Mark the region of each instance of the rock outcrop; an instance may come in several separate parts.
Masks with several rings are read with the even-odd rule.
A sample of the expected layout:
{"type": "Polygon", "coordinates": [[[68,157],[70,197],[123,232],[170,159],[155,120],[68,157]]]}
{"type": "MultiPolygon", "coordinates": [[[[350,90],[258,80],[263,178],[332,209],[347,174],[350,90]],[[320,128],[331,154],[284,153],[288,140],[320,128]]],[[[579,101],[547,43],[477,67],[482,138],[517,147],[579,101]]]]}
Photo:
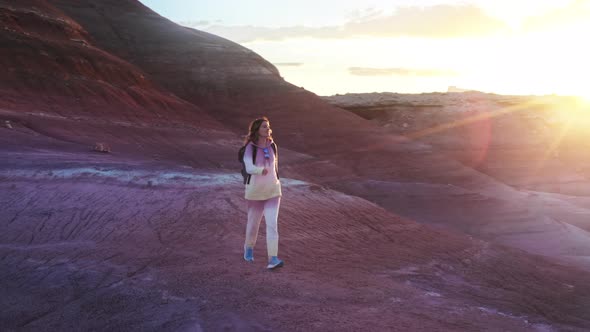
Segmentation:
{"type": "Polygon", "coordinates": [[[475,169],[517,188],[576,195],[590,195],[590,187],[587,180],[590,176],[590,136],[587,129],[590,124],[590,106],[575,98],[554,96],[504,96],[471,91],[460,93],[437,93],[410,95],[396,94],[352,94],[331,96],[323,98],[334,105],[344,108],[385,128],[390,132],[423,142],[475,169]]]}

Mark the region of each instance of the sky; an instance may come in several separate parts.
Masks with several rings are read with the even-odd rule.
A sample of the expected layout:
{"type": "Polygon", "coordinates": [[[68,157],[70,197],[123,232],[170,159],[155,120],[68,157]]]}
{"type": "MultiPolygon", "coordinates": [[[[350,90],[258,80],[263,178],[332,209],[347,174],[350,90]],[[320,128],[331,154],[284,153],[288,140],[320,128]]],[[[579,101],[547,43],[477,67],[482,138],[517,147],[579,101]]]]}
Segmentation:
{"type": "Polygon", "coordinates": [[[474,0],[470,1],[432,0],[368,0],[363,2],[346,0],[300,0],[296,1],[270,0],[218,0],[214,1],[188,0],[140,0],[143,4],[176,23],[215,34],[240,44],[254,51],[276,66],[287,81],[320,95],[328,95],[361,92],[396,92],[401,93],[446,92],[450,86],[503,94],[545,94],[578,95],[590,99],[590,64],[590,0],[474,0]]]}

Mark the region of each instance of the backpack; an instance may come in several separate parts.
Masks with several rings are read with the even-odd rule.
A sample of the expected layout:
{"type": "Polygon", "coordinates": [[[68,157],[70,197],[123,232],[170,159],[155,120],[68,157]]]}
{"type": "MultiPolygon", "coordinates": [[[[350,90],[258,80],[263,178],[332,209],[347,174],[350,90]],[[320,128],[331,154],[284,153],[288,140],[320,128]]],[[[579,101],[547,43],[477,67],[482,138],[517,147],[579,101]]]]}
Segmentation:
{"type": "MultiPolygon", "coordinates": [[[[244,161],[244,157],[246,146],[250,143],[247,143],[239,149],[238,154],[238,160],[242,165],[241,169],[241,173],[243,177],[243,184],[250,184],[251,174],[247,173],[244,161]]],[[[275,154],[275,161],[276,165],[275,167],[277,178],[279,178],[278,167],[278,154],[277,150],[278,150],[276,143],[272,142],[271,146],[275,154]]],[[[252,159],[255,164],[257,152],[258,148],[252,148],[252,159]]]]}

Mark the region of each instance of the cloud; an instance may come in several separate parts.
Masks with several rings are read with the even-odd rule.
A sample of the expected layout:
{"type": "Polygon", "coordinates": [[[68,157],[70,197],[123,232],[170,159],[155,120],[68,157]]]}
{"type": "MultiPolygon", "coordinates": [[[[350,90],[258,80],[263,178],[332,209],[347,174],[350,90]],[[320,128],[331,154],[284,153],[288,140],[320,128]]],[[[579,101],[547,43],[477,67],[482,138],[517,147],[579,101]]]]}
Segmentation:
{"type": "Polygon", "coordinates": [[[351,35],[366,35],[384,37],[395,37],[404,36],[434,38],[446,38],[476,36],[487,35],[505,31],[509,28],[501,21],[485,14],[483,10],[478,7],[471,5],[454,6],[450,5],[438,5],[429,7],[400,7],[393,15],[346,23],[345,30],[351,35]]]}
{"type": "Polygon", "coordinates": [[[508,28],[506,24],[499,20],[489,16],[481,9],[473,5],[438,5],[427,7],[399,7],[393,14],[385,15],[381,12],[374,10],[353,14],[349,22],[340,26],[312,27],[298,26],[274,28],[251,26],[225,26],[218,24],[211,25],[202,29],[206,31],[240,43],[251,42],[257,40],[280,40],[305,37],[318,38],[347,38],[356,36],[395,37],[405,36],[431,38],[449,38],[488,35],[506,31],[508,28]]]}
{"type": "Polygon", "coordinates": [[[213,25],[202,29],[205,31],[228,39],[240,43],[245,43],[257,40],[267,40],[274,41],[283,40],[291,38],[311,37],[320,38],[345,38],[346,34],[337,27],[327,27],[313,28],[300,26],[273,28],[252,26],[233,26],[213,25]]]}
{"type": "Polygon", "coordinates": [[[272,63],[276,66],[292,67],[296,67],[301,66],[305,63],[295,62],[284,62],[280,63],[272,63]]]}
{"type": "Polygon", "coordinates": [[[529,31],[551,29],[561,26],[565,26],[577,24],[588,25],[590,20],[590,0],[577,0],[566,6],[549,11],[541,15],[530,17],[524,21],[523,26],[524,29],[529,31]]]}
{"type": "Polygon", "coordinates": [[[347,16],[347,20],[352,21],[367,20],[379,17],[384,15],[384,11],[380,9],[372,8],[367,8],[365,9],[359,9],[351,11],[347,16]]]}
{"type": "Polygon", "coordinates": [[[422,69],[400,68],[382,68],[360,67],[349,67],[348,70],[351,75],[360,76],[390,76],[394,75],[401,76],[410,76],[433,77],[441,76],[445,77],[452,76],[456,76],[459,74],[457,72],[449,70],[429,69],[422,69]]]}
{"type": "Polygon", "coordinates": [[[212,24],[212,22],[205,20],[200,20],[198,21],[184,21],[176,22],[179,24],[183,26],[192,27],[204,27],[208,26],[212,24]]]}

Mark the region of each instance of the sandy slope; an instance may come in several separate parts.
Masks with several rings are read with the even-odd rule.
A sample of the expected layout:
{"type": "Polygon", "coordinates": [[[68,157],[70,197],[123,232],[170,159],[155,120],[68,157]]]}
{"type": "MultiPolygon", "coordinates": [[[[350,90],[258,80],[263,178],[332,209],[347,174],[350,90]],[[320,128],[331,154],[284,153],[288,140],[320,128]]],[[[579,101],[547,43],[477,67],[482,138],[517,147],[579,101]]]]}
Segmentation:
{"type": "Polygon", "coordinates": [[[410,330],[576,330],[590,327],[588,273],[515,250],[492,245],[465,236],[437,230],[404,219],[362,199],[307,182],[283,178],[285,197],[280,215],[281,253],[287,265],[275,273],[264,271],[264,236],[260,239],[254,264],[247,264],[240,258],[245,215],[242,187],[237,173],[219,169],[182,166],[124,154],[96,154],[77,144],[55,141],[50,148],[2,152],[12,162],[3,164],[0,170],[2,207],[0,244],[2,325],[8,329],[166,329],[327,330],[360,329],[405,331],[410,330]]]}
{"type": "MultiPolygon", "coordinates": [[[[573,278],[561,272],[559,267],[517,252],[507,255],[506,249],[486,249],[487,245],[405,222],[364,201],[332,192],[315,192],[305,183],[285,181],[285,201],[281,215],[282,254],[288,265],[277,274],[265,273],[261,257],[253,266],[241,260],[241,238],[245,213],[236,175],[213,174],[190,180],[192,172],[167,182],[160,174],[159,184],[150,186],[113,175],[60,176],[57,169],[43,181],[28,182],[26,176],[16,176],[2,187],[11,196],[2,200],[12,208],[4,215],[2,240],[5,291],[10,295],[4,298],[10,309],[2,314],[9,327],[63,327],[68,323],[83,328],[182,327],[187,324],[211,328],[221,326],[284,329],[326,328],[331,329],[371,327],[375,329],[392,328],[400,330],[422,328],[479,329],[489,325],[511,329],[533,328],[537,324],[570,324],[586,326],[584,310],[588,287],[583,284],[583,274],[573,278]],[[550,285],[554,291],[538,298],[537,291],[550,285]],[[557,298],[570,300],[556,305],[557,298]],[[24,291],[30,295],[24,298],[20,294],[24,291]]],[[[255,256],[264,256],[262,240],[255,256]]]]}

